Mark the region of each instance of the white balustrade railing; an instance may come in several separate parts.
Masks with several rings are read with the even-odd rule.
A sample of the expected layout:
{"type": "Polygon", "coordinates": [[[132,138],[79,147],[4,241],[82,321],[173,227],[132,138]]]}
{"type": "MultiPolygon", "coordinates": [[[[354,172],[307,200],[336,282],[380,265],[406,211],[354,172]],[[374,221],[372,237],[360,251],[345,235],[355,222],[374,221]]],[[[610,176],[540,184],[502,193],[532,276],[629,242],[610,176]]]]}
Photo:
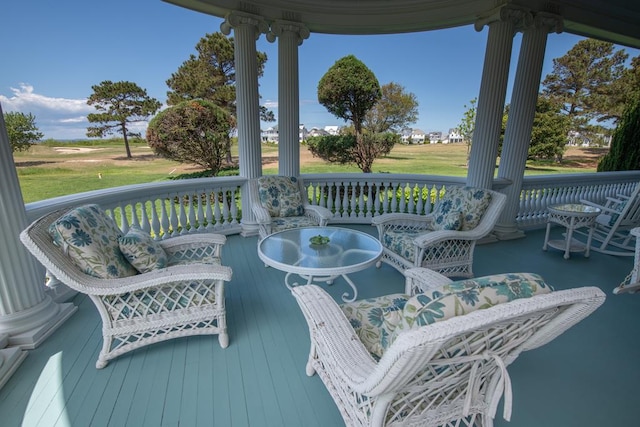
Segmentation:
{"type": "Polygon", "coordinates": [[[178,235],[205,231],[229,234],[239,233],[241,214],[239,204],[241,187],[246,180],[239,177],[221,177],[168,181],[126,186],[75,194],[26,204],[28,219],[33,220],[49,211],[91,203],[100,204],[117,222],[125,233],[133,224],[162,239],[178,235]]]}
{"type": "MultiPolygon", "coordinates": [[[[120,187],[65,196],[27,204],[27,216],[32,220],[52,210],[96,202],[112,214],[125,232],[132,225],[136,225],[162,238],[183,234],[206,231],[232,234],[241,232],[240,190],[247,179],[239,177],[219,177],[169,181],[120,187]]],[[[354,174],[308,174],[303,176],[312,203],[326,207],[334,212],[333,223],[370,223],[372,217],[380,214],[402,212],[421,214],[429,213],[448,185],[465,185],[466,178],[429,175],[391,174],[354,174]]],[[[583,198],[602,204],[610,196],[629,193],[640,180],[640,171],[528,176],[524,178],[516,221],[519,228],[527,229],[544,227],[548,206],[552,204],[577,202],[583,198]]],[[[495,180],[493,188],[499,190],[510,184],[504,180],[495,180]]]]}
{"type": "Polygon", "coordinates": [[[516,223],[520,229],[542,228],[546,223],[548,213],[547,209],[549,205],[571,203],[578,203],[583,199],[604,205],[607,197],[614,197],[620,194],[629,195],[640,182],[640,171],[625,171],[623,172],[607,172],[576,174],[566,174],[531,176],[525,176],[520,195],[520,204],[516,218],[516,223]]]}

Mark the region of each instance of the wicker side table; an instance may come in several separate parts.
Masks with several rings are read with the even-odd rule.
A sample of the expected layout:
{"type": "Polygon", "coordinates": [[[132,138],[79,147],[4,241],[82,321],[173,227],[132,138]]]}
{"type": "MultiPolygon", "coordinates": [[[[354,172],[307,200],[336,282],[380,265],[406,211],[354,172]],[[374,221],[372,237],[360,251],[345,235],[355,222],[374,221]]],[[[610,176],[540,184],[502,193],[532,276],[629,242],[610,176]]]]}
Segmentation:
{"type": "Polygon", "coordinates": [[[547,223],[545,239],[543,248],[546,252],[548,246],[560,250],[564,250],[564,258],[569,259],[571,252],[585,252],[585,257],[589,257],[590,247],[595,219],[602,211],[598,208],[582,204],[562,204],[560,205],[553,205],[548,207],[549,214],[547,223]],[[563,240],[549,240],[551,226],[553,223],[566,227],[566,238],[563,240]],[[586,244],[573,239],[573,233],[577,228],[589,227],[589,231],[586,244]]]}

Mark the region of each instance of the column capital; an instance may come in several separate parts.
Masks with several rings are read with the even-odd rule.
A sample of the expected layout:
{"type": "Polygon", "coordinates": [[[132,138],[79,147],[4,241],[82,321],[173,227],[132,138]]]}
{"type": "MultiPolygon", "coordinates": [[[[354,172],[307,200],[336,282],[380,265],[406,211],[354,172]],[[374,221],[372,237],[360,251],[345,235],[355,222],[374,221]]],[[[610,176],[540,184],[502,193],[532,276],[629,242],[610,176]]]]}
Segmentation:
{"type": "Polygon", "coordinates": [[[476,31],[481,31],[485,25],[489,25],[496,22],[507,22],[513,24],[515,31],[519,31],[529,26],[533,23],[533,14],[528,10],[517,6],[509,5],[505,5],[494,9],[476,20],[474,27],[476,31]]]}
{"type": "Polygon", "coordinates": [[[276,38],[281,36],[285,33],[293,33],[298,39],[298,45],[301,45],[305,39],[309,38],[310,32],[307,27],[303,24],[297,22],[278,20],[271,23],[271,28],[266,37],[269,42],[274,42],[276,38]]]}
{"type": "Polygon", "coordinates": [[[538,29],[543,29],[549,32],[554,32],[558,34],[563,31],[563,18],[559,15],[554,14],[546,12],[537,12],[533,20],[533,26],[538,29]]]}
{"type": "Polygon", "coordinates": [[[267,22],[260,16],[238,11],[234,11],[226,15],[225,20],[221,23],[220,28],[221,32],[226,35],[230,34],[232,28],[236,28],[244,26],[254,27],[256,31],[256,39],[263,33],[267,33],[269,29],[267,22]]]}

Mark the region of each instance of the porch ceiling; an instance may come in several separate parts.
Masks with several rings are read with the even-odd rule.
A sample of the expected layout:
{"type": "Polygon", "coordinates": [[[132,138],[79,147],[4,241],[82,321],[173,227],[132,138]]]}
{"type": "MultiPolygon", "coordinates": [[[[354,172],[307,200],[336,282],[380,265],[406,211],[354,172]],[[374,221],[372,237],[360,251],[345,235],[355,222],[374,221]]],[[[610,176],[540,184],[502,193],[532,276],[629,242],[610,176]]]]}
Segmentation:
{"type": "Polygon", "coordinates": [[[311,32],[335,34],[377,34],[400,33],[433,30],[473,24],[479,17],[488,15],[498,6],[509,4],[532,10],[553,13],[564,17],[564,31],[578,35],[606,40],[631,47],[640,48],[640,3],[627,0],[416,0],[302,0],[263,0],[257,1],[235,0],[162,0],[189,9],[223,18],[231,11],[243,11],[262,16],[268,21],[285,20],[304,23],[311,32]]]}

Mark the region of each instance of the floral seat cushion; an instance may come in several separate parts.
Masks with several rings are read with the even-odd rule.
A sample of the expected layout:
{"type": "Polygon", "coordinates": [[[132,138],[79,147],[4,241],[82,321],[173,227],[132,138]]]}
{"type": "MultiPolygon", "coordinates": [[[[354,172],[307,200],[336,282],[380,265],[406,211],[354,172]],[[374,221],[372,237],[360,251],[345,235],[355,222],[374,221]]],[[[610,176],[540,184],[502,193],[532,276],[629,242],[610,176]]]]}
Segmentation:
{"type": "Polygon", "coordinates": [[[484,189],[471,187],[449,187],[440,201],[434,210],[434,223],[444,222],[452,212],[456,213],[461,211],[462,215],[461,219],[462,223],[460,229],[464,231],[474,229],[480,222],[491,200],[491,194],[484,189]]]}
{"type": "Polygon", "coordinates": [[[300,216],[304,214],[303,202],[300,194],[298,181],[296,177],[276,176],[263,176],[258,179],[258,190],[260,202],[272,218],[277,217],[283,217],[300,216]]]}
{"type": "Polygon", "coordinates": [[[49,228],[49,232],[55,244],[63,250],[84,273],[101,278],[114,278],[131,276],[139,273],[127,260],[121,252],[118,239],[122,236],[122,232],[113,219],[106,214],[97,204],[91,204],[78,207],[69,211],[51,224],[49,228]]]}

